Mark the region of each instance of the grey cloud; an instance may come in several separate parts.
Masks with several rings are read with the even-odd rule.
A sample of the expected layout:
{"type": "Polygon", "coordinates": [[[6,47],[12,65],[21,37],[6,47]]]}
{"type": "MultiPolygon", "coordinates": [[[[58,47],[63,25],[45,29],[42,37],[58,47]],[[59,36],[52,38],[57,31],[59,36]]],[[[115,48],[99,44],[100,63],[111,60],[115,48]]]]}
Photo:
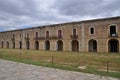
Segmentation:
{"type": "Polygon", "coordinates": [[[105,16],[109,16],[107,15],[111,16],[112,15],[114,11],[118,11],[119,10],[120,12],[120,4],[119,6],[120,1],[118,0],[56,0],[54,4],[56,4],[56,8],[60,11],[58,12],[65,15],[69,15],[73,16],[78,15],[82,17],[83,16],[99,16],[97,15],[105,16]]]}
{"type": "Polygon", "coordinates": [[[4,30],[15,29],[21,28],[41,25],[52,24],[56,23],[72,21],[91,18],[103,17],[114,16],[118,16],[120,12],[120,4],[119,6],[120,1],[118,0],[0,0],[0,30],[4,30]]]}
{"type": "Polygon", "coordinates": [[[34,0],[28,1],[30,0],[0,0],[0,10],[10,14],[17,15],[24,15],[32,13],[30,12],[35,12],[36,8],[35,9],[35,4],[34,0]]]}

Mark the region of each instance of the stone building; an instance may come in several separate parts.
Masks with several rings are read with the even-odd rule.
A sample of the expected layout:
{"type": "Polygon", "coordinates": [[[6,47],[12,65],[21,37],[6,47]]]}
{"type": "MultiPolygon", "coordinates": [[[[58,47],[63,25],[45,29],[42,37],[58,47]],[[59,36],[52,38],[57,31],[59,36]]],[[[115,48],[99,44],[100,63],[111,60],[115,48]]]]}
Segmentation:
{"type": "Polygon", "coordinates": [[[88,20],[76,22],[63,23],[59,24],[47,25],[43,26],[35,27],[24,29],[15,30],[0,32],[0,48],[7,48],[26,49],[30,49],[43,50],[47,50],[66,51],[71,51],[90,52],[120,52],[120,44],[119,46],[120,38],[120,17],[112,17],[110,18],[96,19],[92,20],[88,20]]]}

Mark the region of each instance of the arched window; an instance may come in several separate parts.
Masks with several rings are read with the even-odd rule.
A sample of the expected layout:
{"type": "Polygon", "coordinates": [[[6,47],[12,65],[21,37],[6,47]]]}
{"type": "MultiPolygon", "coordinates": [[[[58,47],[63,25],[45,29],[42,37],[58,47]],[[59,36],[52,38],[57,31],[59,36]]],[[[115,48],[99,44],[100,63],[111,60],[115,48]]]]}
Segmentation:
{"type": "Polygon", "coordinates": [[[73,34],[75,37],[76,33],[76,29],[73,29],[73,34]]]}
{"type": "Polygon", "coordinates": [[[37,39],[38,37],[38,33],[37,31],[35,36],[36,36],[37,39]]]}
{"type": "Polygon", "coordinates": [[[90,34],[94,34],[94,28],[92,28],[94,27],[90,28],[90,34]]]}
{"type": "Polygon", "coordinates": [[[46,38],[49,38],[49,31],[46,31],[46,38]]]}
{"type": "Polygon", "coordinates": [[[61,38],[62,36],[62,30],[58,30],[58,37],[61,38]]]}

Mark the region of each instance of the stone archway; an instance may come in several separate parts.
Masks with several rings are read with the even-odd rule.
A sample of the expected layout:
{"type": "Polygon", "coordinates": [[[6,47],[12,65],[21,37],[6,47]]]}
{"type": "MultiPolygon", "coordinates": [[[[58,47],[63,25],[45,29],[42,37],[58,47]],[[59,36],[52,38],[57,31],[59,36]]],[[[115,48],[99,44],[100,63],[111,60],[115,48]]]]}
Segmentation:
{"type": "Polygon", "coordinates": [[[90,39],[88,44],[90,45],[88,45],[89,49],[89,52],[97,52],[97,41],[92,39],[91,41],[90,39]]]}
{"type": "Polygon", "coordinates": [[[37,41],[35,41],[35,49],[38,50],[39,50],[39,42],[37,41]]]}
{"type": "Polygon", "coordinates": [[[13,42],[13,48],[15,48],[15,42],[13,42]]]}
{"type": "Polygon", "coordinates": [[[4,42],[1,42],[1,48],[4,48],[4,42]]]}
{"type": "Polygon", "coordinates": [[[22,49],[22,42],[20,40],[19,45],[19,49],[22,49]]]}
{"type": "Polygon", "coordinates": [[[72,40],[71,44],[72,48],[72,51],[79,51],[79,42],[76,40],[72,40]]]}
{"type": "Polygon", "coordinates": [[[9,48],[9,42],[6,42],[6,47],[9,48]]]}
{"type": "Polygon", "coordinates": [[[59,40],[58,42],[57,40],[57,51],[63,51],[63,41],[59,40]]]}
{"type": "Polygon", "coordinates": [[[50,43],[51,42],[47,41],[45,43],[45,50],[50,50],[50,43]]]}
{"type": "Polygon", "coordinates": [[[28,41],[26,41],[26,49],[30,49],[30,42],[28,41]]]}
{"type": "Polygon", "coordinates": [[[108,41],[108,48],[109,52],[119,52],[119,41],[116,39],[112,39],[108,41]]]}

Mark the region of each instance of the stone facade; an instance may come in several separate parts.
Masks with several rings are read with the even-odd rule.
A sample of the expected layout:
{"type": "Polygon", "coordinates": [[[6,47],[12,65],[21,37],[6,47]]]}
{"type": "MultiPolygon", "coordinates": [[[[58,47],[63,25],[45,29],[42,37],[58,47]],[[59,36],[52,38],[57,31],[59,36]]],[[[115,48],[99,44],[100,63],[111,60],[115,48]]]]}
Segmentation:
{"type": "Polygon", "coordinates": [[[43,26],[35,27],[24,29],[14,30],[10,31],[0,32],[0,48],[10,48],[25,49],[29,49],[44,50],[48,50],[67,51],[71,51],[90,52],[120,52],[120,46],[119,44],[120,40],[119,35],[120,37],[120,17],[112,17],[110,18],[106,18],[100,19],[90,20],[75,22],[65,23],[49,25],[43,26]]]}

